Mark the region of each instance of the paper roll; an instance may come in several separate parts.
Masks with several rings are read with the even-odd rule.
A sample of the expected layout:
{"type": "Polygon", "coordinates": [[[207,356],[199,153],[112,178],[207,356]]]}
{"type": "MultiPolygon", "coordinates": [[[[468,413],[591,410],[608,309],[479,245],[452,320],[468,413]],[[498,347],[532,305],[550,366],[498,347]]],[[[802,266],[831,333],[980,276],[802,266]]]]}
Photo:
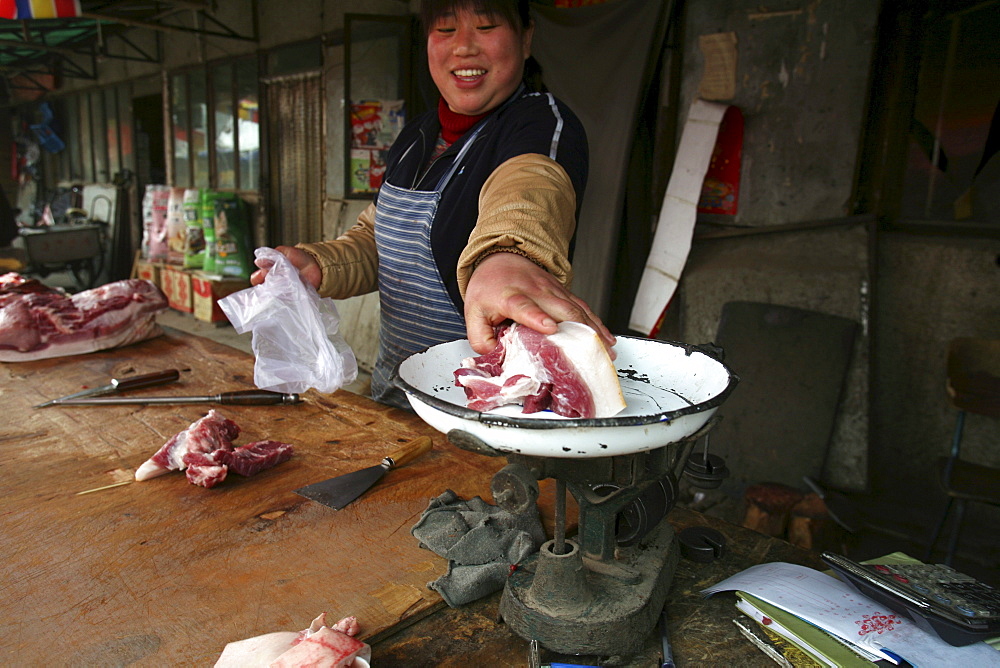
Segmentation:
{"type": "Polygon", "coordinates": [[[690,251],[698,204],[705,176],[709,166],[722,119],[728,106],[697,99],[691,105],[661,209],[650,252],[646,262],[631,314],[629,328],[648,336],[653,336],[663,312],[673,295],[690,251]]]}

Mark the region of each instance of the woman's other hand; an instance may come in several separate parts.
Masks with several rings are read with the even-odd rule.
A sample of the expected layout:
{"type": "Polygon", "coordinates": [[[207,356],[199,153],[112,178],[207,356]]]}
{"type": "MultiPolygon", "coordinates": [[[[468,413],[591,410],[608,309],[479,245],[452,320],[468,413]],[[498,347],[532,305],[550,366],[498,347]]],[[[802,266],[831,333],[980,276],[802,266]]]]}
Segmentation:
{"type": "MultiPolygon", "coordinates": [[[[313,256],[298,248],[287,246],[277,246],[274,250],[283,254],[299,272],[302,277],[314,287],[318,289],[322,276],[321,269],[313,256]]],[[[250,279],[251,285],[257,285],[263,283],[271,264],[265,261],[257,260],[258,270],[252,273],[250,279]]]]}
{"type": "Polygon", "coordinates": [[[570,292],[548,272],[527,258],[514,253],[500,252],[489,256],[480,263],[470,278],[465,297],[465,316],[468,340],[477,353],[484,354],[493,350],[497,344],[493,327],[508,318],[544,334],[554,334],[557,330],[557,323],[563,321],[581,322],[593,328],[603,340],[613,358],[616,339],[584,301],[570,292]]]}

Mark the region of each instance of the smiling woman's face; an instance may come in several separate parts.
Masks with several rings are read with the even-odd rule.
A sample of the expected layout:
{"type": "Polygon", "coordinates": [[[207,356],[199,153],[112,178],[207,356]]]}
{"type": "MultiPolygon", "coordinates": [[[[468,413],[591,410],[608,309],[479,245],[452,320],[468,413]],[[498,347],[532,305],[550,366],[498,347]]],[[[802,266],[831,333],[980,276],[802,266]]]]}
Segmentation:
{"type": "Polygon", "coordinates": [[[477,115],[487,113],[502,103],[515,91],[523,76],[524,61],[530,54],[532,27],[519,31],[501,19],[464,10],[444,15],[438,19],[428,32],[427,47],[430,74],[451,111],[467,115],[477,115]]]}

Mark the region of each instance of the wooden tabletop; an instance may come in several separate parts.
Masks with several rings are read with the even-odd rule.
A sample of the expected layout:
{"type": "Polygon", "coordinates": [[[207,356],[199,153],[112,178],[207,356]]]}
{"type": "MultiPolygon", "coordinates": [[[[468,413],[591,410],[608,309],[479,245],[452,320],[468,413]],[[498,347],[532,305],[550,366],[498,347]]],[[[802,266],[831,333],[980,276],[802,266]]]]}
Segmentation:
{"type": "Polygon", "coordinates": [[[212,665],[228,642],[270,632],[302,630],[323,610],[334,616],[357,615],[366,638],[441,606],[441,598],[425,586],[446,571],[446,561],[420,546],[409,531],[431,499],[449,488],[465,498],[488,495],[490,478],[506,462],[461,451],[415,416],[344,391],[324,396],[310,390],[301,404],[269,407],[215,407],[243,429],[237,445],[268,438],[294,444],[293,459],[248,479],[233,474],[212,490],[192,485],[180,472],[83,495],[78,493],[132,478],[136,468],[174,435],[208,412],[207,405],[64,407],[33,409],[32,405],[129,374],[176,368],[182,372],[178,384],[135,391],[129,395],[198,395],[253,388],[253,357],[200,337],[170,331],[160,338],[110,351],[33,362],[0,364],[0,403],[8,416],[0,424],[0,552],[6,571],[0,589],[0,665],[212,665]],[[396,446],[424,433],[434,439],[432,452],[388,474],[368,494],[339,512],[292,493],[299,487],[377,463],[396,446]]]}
{"type": "MultiPolygon", "coordinates": [[[[480,495],[489,502],[490,479],[507,461],[461,451],[414,415],[344,391],[326,395],[309,391],[300,405],[266,407],[214,406],[243,429],[237,445],[263,439],[291,442],[296,450],[291,460],[248,479],[233,474],[213,490],[191,485],[180,472],[81,495],[85,491],[132,479],[134,471],[168,439],[207,413],[208,405],[66,407],[32,408],[35,404],[126,375],[175,368],[182,372],[178,384],[132,391],[133,395],[199,395],[253,388],[253,357],[200,337],[170,330],[162,337],[121,349],[59,359],[0,364],[0,400],[8,417],[0,423],[0,550],[6,569],[0,588],[0,665],[212,665],[228,642],[276,631],[299,631],[320,613],[357,616],[377,666],[526,666],[527,644],[496,620],[497,595],[451,610],[425,585],[446,572],[446,560],[420,547],[409,532],[431,499],[449,488],[465,499],[480,495]],[[434,439],[432,452],[388,474],[368,494],[339,512],[292,493],[299,487],[374,464],[396,446],[423,434],[434,439]]],[[[768,665],[768,660],[739,635],[732,621],[737,612],[725,594],[703,601],[698,590],[758,562],[784,560],[815,565],[815,556],[777,540],[676,508],[668,519],[678,527],[704,523],[722,529],[731,543],[726,557],[709,565],[680,561],[668,606],[679,665],[768,665]]],[[[653,636],[629,665],[654,665],[660,656],[653,636]]],[[[551,534],[551,481],[542,481],[542,513],[551,534]]]]}

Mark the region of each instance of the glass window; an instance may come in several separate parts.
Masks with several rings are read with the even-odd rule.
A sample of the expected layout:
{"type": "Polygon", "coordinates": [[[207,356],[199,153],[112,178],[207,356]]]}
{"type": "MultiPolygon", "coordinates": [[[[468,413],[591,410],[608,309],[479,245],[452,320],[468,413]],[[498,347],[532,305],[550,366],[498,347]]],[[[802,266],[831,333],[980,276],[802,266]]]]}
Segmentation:
{"type": "Polygon", "coordinates": [[[217,188],[224,190],[255,190],[259,188],[260,170],[257,58],[253,57],[216,64],[211,67],[170,76],[170,134],[174,146],[168,152],[172,157],[172,181],[175,186],[188,187],[217,188]]]}
{"type": "Polygon", "coordinates": [[[121,165],[119,141],[118,114],[117,92],[115,88],[109,88],[104,91],[104,105],[106,124],[105,130],[108,158],[108,172],[110,177],[109,182],[121,169],[121,165]]]}
{"type": "Polygon", "coordinates": [[[238,137],[237,142],[239,157],[238,170],[239,190],[255,190],[259,188],[260,174],[260,135],[257,62],[251,58],[236,62],[237,94],[237,133],[238,137]]]}
{"type": "Polygon", "coordinates": [[[908,148],[900,205],[900,215],[904,222],[947,221],[948,225],[995,225],[1000,223],[1000,209],[996,195],[1000,179],[1000,90],[995,84],[1000,76],[1000,42],[996,39],[1000,16],[1000,4],[984,2],[959,11],[951,11],[951,5],[936,1],[924,18],[923,48],[911,123],[908,129],[908,148]]]}
{"type": "Polygon", "coordinates": [[[175,186],[187,186],[191,184],[191,166],[189,158],[189,134],[186,77],[185,75],[174,75],[171,81],[171,110],[173,153],[173,180],[175,186]]]}
{"type": "Polygon", "coordinates": [[[199,70],[189,74],[190,97],[189,101],[190,121],[190,157],[193,162],[193,184],[197,187],[209,187],[208,124],[206,88],[206,75],[204,70],[199,70]]]}
{"type": "Polygon", "coordinates": [[[345,96],[349,104],[346,116],[347,156],[345,191],[348,197],[369,197],[380,188],[385,170],[385,161],[388,149],[402,128],[406,114],[405,103],[409,83],[410,23],[409,18],[360,16],[347,14],[345,96]]]}
{"type": "Polygon", "coordinates": [[[214,68],[212,75],[212,86],[213,90],[212,105],[214,110],[215,154],[217,187],[224,189],[236,189],[236,149],[238,138],[236,131],[236,121],[234,109],[233,66],[230,62],[214,68]]]}

